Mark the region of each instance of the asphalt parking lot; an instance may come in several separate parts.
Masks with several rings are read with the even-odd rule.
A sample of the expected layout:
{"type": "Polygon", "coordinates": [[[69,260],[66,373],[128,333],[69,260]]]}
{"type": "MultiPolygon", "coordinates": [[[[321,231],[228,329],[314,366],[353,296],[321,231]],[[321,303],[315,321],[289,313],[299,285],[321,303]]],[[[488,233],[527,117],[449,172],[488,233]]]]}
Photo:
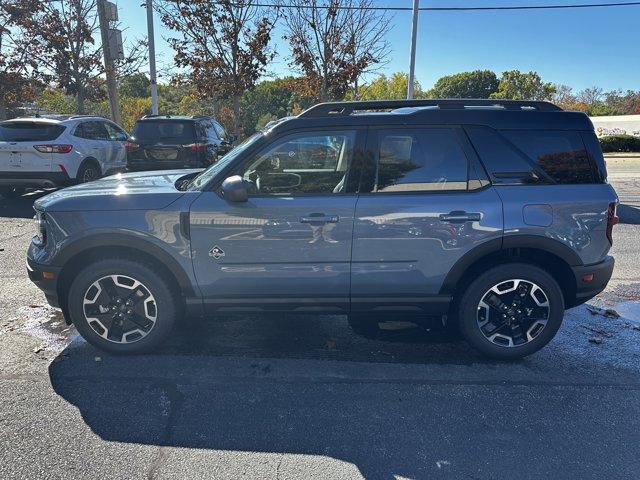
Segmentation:
{"type": "Polygon", "coordinates": [[[614,277],[607,290],[587,305],[570,310],[556,339],[538,354],[516,363],[489,362],[473,353],[466,344],[437,326],[425,333],[390,332],[375,342],[352,335],[343,316],[227,316],[203,323],[194,321],[177,331],[171,341],[156,354],[124,358],[105,355],[87,344],[63,323],[59,312],[47,306],[42,293],[25,277],[24,254],[32,234],[32,203],[39,191],[14,200],[0,200],[0,393],[0,478],[208,478],[315,479],[337,478],[398,479],[447,478],[491,479],[514,478],[637,479],[640,468],[640,219],[640,163],[617,158],[609,164],[611,180],[621,197],[621,224],[615,228],[613,255],[617,257],[614,277]]]}

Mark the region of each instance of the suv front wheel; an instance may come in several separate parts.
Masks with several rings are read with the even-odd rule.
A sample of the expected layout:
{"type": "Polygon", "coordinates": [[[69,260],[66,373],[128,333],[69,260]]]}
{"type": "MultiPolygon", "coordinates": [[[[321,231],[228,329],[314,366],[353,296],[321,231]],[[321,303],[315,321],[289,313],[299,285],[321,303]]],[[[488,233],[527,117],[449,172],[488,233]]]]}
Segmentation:
{"type": "Polygon", "coordinates": [[[168,337],[178,314],[178,297],[161,271],[158,271],[151,265],[128,259],[118,258],[101,260],[89,265],[77,275],[70,289],[68,299],[68,310],[75,327],[85,340],[99,348],[116,354],[133,354],[151,351],[168,337]]]}
{"type": "Polygon", "coordinates": [[[471,345],[485,355],[499,359],[517,359],[531,354],[541,349],[554,337],[562,322],[564,314],[564,302],[561,290],[556,280],[546,271],[533,265],[518,263],[498,265],[479,276],[469,284],[459,301],[457,313],[461,333],[471,345]]]}

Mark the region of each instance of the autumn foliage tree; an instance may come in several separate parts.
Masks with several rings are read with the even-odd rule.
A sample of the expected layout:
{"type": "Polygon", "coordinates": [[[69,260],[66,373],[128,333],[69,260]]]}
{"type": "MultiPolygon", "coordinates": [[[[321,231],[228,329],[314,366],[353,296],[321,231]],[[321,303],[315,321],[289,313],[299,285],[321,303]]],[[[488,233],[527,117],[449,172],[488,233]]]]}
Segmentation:
{"type": "MultiPolygon", "coordinates": [[[[53,81],[69,95],[76,97],[76,113],[81,114],[85,113],[85,101],[90,100],[98,100],[105,97],[105,93],[102,87],[104,70],[102,48],[100,43],[95,40],[99,37],[99,26],[96,0],[48,0],[42,4],[43,14],[40,21],[32,26],[32,33],[42,46],[37,55],[37,62],[50,76],[53,81]]],[[[125,54],[125,58],[117,62],[116,69],[119,76],[127,75],[139,70],[146,60],[146,40],[136,40],[125,54]]]]}
{"type": "Polygon", "coordinates": [[[385,39],[389,19],[386,13],[371,9],[372,4],[371,0],[291,0],[286,3],[292,6],[285,16],[287,31],[285,39],[289,41],[292,51],[292,66],[305,76],[309,86],[319,100],[342,99],[350,89],[358,97],[358,83],[362,75],[373,70],[384,63],[389,53],[389,47],[385,39]]]}
{"type": "Polygon", "coordinates": [[[1,0],[0,5],[0,120],[7,118],[7,110],[10,105],[32,99],[34,95],[34,80],[40,79],[37,63],[33,57],[37,46],[33,37],[30,33],[34,24],[38,24],[42,4],[41,0],[1,0]]]}
{"type": "Polygon", "coordinates": [[[201,97],[208,97],[221,100],[230,98],[233,106],[234,130],[237,135],[240,131],[241,113],[241,99],[244,93],[253,88],[260,77],[265,73],[268,62],[275,56],[270,46],[271,35],[278,13],[277,9],[266,9],[254,6],[252,0],[162,0],[156,4],[163,24],[178,35],[168,40],[175,53],[175,64],[178,69],[183,69],[186,73],[174,76],[176,82],[187,81],[201,97]]]}

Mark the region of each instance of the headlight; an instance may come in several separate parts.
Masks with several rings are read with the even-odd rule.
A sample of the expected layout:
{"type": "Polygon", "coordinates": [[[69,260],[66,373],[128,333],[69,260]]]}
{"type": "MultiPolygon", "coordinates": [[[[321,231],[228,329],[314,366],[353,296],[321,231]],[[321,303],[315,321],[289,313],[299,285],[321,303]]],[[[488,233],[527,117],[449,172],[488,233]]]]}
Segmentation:
{"type": "Polygon", "coordinates": [[[44,213],[37,211],[34,217],[35,234],[34,238],[34,242],[40,245],[44,244],[46,240],[46,222],[44,213]]]}

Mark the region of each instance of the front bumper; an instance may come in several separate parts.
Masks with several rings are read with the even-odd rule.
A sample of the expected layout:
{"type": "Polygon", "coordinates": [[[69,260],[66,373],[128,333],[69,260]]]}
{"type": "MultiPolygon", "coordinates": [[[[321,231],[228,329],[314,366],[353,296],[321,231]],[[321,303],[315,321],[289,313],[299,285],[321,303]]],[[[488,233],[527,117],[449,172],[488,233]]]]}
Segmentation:
{"type": "Polygon", "coordinates": [[[605,289],[612,275],[614,267],[614,258],[608,255],[603,261],[592,265],[576,267],[572,267],[573,273],[575,277],[576,285],[576,291],[575,302],[570,306],[575,306],[584,303],[598,294],[605,289]],[[592,274],[592,279],[588,280],[592,274]]]}
{"type": "Polygon", "coordinates": [[[70,177],[64,172],[8,172],[4,171],[0,173],[0,186],[17,187],[24,187],[47,188],[70,185],[71,181],[70,177]]]}
{"type": "Polygon", "coordinates": [[[43,291],[48,302],[52,307],[60,308],[60,300],[58,296],[58,281],[61,270],[61,267],[53,267],[51,266],[38,264],[28,257],[27,260],[26,265],[29,278],[35,285],[43,291]]]}

